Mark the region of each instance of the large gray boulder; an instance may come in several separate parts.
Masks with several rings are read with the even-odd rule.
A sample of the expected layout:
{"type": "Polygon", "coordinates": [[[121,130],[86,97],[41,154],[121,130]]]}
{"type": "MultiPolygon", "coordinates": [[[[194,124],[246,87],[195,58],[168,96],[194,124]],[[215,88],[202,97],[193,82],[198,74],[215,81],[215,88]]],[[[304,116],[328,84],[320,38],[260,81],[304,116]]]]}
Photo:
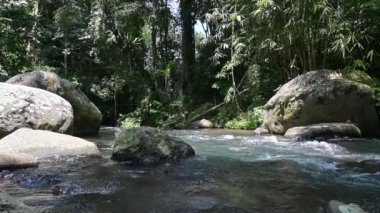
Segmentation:
{"type": "Polygon", "coordinates": [[[15,85],[3,83],[0,83],[0,138],[5,136],[20,128],[25,127],[36,129],[50,130],[51,131],[68,134],[72,134],[73,120],[73,111],[71,105],[64,99],[52,93],[39,89],[19,85],[15,85]]]}
{"type": "Polygon", "coordinates": [[[340,137],[347,137],[356,138],[361,137],[361,133],[360,129],[353,124],[347,123],[322,123],[320,124],[314,124],[305,126],[297,127],[293,127],[287,130],[284,136],[290,138],[298,140],[316,139],[320,139],[324,140],[329,138],[340,137]]]}
{"type": "Polygon", "coordinates": [[[5,153],[24,153],[29,154],[41,159],[58,156],[58,157],[75,156],[100,156],[100,153],[97,147],[94,143],[87,141],[83,139],[68,135],[61,134],[43,130],[35,130],[24,128],[22,128],[5,137],[0,140],[0,150],[5,153]]]}
{"type": "Polygon", "coordinates": [[[23,153],[0,153],[0,170],[5,169],[15,169],[33,167],[37,167],[38,165],[38,163],[37,158],[31,155],[23,153]]]}
{"type": "Polygon", "coordinates": [[[284,134],[290,127],[302,126],[319,123],[345,122],[349,121],[357,125],[362,132],[362,136],[379,136],[380,132],[379,120],[376,113],[375,106],[374,92],[369,86],[348,80],[344,78],[339,74],[333,71],[327,70],[318,70],[309,72],[299,76],[282,86],[276,94],[268,101],[264,107],[264,126],[271,132],[277,134],[284,134]]]}
{"type": "Polygon", "coordinates": [[[74,113],[74,135],[96,134],[98,133],[102,120],[102,115],[100,111],[79,88],[75,87],[69,80],[63,79],[56,74],[51,72],[37,71],[17,75],[9,79],[6,83],[23,85],[31,87],[39,88],[56,94],[64,98],[72,105],[74,113]]]}
{"type": "Polygon", "coordinates": [[[195,155],[195,153],[191,146],[187,144],[178,138],[172,137],[168,135],[161,130],[149,127],[141,127],[139,128],[124,129],[120,132],[113,147],[112,159],[118,161],[129,161],[133,164],[148,165],[159,164],[178,159],[191,157],[195,155]]]}

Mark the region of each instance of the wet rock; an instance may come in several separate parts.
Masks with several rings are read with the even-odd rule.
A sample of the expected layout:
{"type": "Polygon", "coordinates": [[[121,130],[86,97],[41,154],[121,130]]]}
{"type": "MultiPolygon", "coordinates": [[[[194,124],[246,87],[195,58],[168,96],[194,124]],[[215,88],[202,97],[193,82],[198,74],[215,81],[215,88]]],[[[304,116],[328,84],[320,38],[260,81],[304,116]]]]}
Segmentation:
{"type": "Polygon", "coordinates": [[[83,190],[81,186],[77,184],[60,184],[62,185],[57,185],[52,189],[52,193],[55,195],[72,195],[79,194],[83,192],[83,190]]]}
{"type": "Polygon", "coordinates": [[[347,204],[334,200],[333,200],[329,202],[327,208],[327,213],[367,213],[358,205],[353,203],[347,204]]]}
{"type": "Polygon", "coordinates": [[[139,128],[135,128],[122,130],[116,139],[116,141],[113,147],[112,159],[118,161],[129,161],[134,164],[141,164],[145,165],[160,164],[168,162],[168,161],[191,157],[195,155],[195,153],[191,146],[179,139],[168,135],[161,130],[149,127],[141,127],[139,128]]]}
{"type": "Polygon", "coordinates": [[[201,119],[201,120],[196,121],[191,124],[190,127],[191,128],[195,129],[210,128],[214,128],[214,124],[210,121],[205,119],[201,119]]]}
{"type": "Polygon", "coordinates": [[[276,134],[284,134],[289,128],[319,123],[326,123],[345,122],[348,120],[355,122],[361,131],[363,136],[379,136],[380,132],[380,126],[375,107],[375,102],[373,89],[366,85],[348,80],[344,78],[339,74],[333,71],[327,70],[318,70],[306,73],[295,78],[284,85],[280,89],[264,106],[264,124],[267,129],[276,134]]]}
{"type": "Polygon", "coordinates": [[[48,174],[49,175],[38,175],[26,178],[22,178],[18,180],[18,183],[21,187],[29,189],[38,188],[47,188],[52,186],[61,182],[61,177],[60,177],[56,175],[52,175],[48,174]]]}
{"type": "Polygon", "coordinates": [[[353,124],[347,123],[322,123],[320,124],[316,124],[304,126],[297,127],[293,127],[287,130],[284,136],[294,139],[298,140],[302,140],[319,139],[324,140],[329,138],[340,137],[361,137],[361,133],[360,129],[353,124]]]}
{"type": "Polygon", "coordinates": [[[0,170],[7,169],[16,169],[32,167],[37,167],[38,165],[37,158],[31,155],[22,153],[0,153],[0,170]]]}
{"type": "Polygon", "coordinates": [[[364,160],[366,161],[356,162],[346,162],[338,166],[341,168],[344,168],[357,169],[365,173],[375,173],[380,172],[380,160],[364,160]]]}
{"type": "Polygon", "coordinates": [[[79,88],[75,87],[71,82],[67,80],[62,78],[53,72],[35,71],[31,72],[17,75],[9,79],[6,83],[23,85],[31,87],[39,88],[51,92],[60,96],[68,101],[72,106],[74,113],[74,135],[97,134],[99,130],[102,120],[102,115],[100,111],[79,88]]]}
{"type": "Polygon", "coordinates": [[[0,83],[0,95],[1,99],[0,104],[0,138],[5,136],[20,128],[25,127],[36,129],[48,130],[61,133],[71,134],[73,125],[73,111],[71,105],[64,99],[52,93],[39,89],[27,87],[25,86],[0,83]]]}
{"type": "Polygon", "coordinates": [[[97,147],[94,143],[75,137],[43,130],[35,130],[24,128],[22,128],[7,136],[0,140],[0,149],[3,152],[20,153],[24,153],[32,155],[38,158],[45,158],[57,156],[61,157],[64,156],[100,156],[100,153],[97,147]]]}
{"type": "Polygon", "coordinates": [[[14,198],[10,196],[4,192],[0,191],[0,212],[19,213],[31,213],[40,212],[28,206],[14,198]]]}
{"type": "Polygon", "coordinates": [[[269,134],[271,133],[266,129],[267,128],[262,127],[259,127],[257,128],[252,132],[256,135],[269,134]]]}

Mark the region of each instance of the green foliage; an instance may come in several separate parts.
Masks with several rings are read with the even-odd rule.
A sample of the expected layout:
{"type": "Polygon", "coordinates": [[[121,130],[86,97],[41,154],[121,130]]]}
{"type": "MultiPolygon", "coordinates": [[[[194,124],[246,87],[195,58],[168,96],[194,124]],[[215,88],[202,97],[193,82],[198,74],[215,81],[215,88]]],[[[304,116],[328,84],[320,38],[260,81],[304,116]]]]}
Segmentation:
{"type": "Polygon", "coordinates": [[[135,128],[140,127],[140,123],[141,121],[139,119],[132,117],[129,115],[124,115],[120,117],[118,121],[118,126],[120,126],[122,128],[135,128]]]}
{"type": "Polygon", "coordinates": [[[236,109],[231,105],[230,104],[220,108],[217,113],[211,120],[217,128],[223,128],[227,122],[231,120],[235,117],[236,117],[237,113],[236,109]]]}
{"type": "Polygon", "coordinates": [[[244,113],[240,113],[237,118],[234,119],[229,121],[225,124],[225,127],[231,129],[242,129],[249,130],[257,128],[262,123],[263,119],[263,108],[261,107],[256,107],[249,111],[244,113]]]}
{"type": "Polygon", "coordinates": [[[348,68],[343,70],[342,73],[345,78],[359,83],[365,84],[371,87],[374,87],[375,85],[374,81],[365,71],[359,70],[349,67],[348,68]]]}
{"type": "Polygon", "coordinates": [[[0,82],[16,74],[32,70],[50,68],[82,89],[101,109],[108,124],[113,124],[119,115],[134,112],[134,117],[141,119],[142,124],[157,125],[172,125],[220,103],[229,102],[214,114],[210,115],[218,126],[223,127],[229,121],[228,126],[253,127],[250,113],[238,115],[240,111],[248,111],[249,106],[263,105],[279,86],[295,76],[314,69],[340,69],[350,79],[373,86],[378,95],[377,85],[369,80],[365,73],[373,77],[379,77],[380,61],[380,45],[377,39],[380,35],[380,4],[379,0],[345,1],[332,1],[322,0],[308,1],[276,0],[199,0],[179,1],[180,11],[173,11],[170,0],[133,0],[129,1],[113,0],[95,0],[15,1],[0,2],[0,82]],[[201,23],[205,33],[196,32],[191,36],[195,22],[201,23]],[[193,58],[193,45],[195,45],[195,62],[193,58]],[[181,29],[186,21],[188,28],[181,29]]]}

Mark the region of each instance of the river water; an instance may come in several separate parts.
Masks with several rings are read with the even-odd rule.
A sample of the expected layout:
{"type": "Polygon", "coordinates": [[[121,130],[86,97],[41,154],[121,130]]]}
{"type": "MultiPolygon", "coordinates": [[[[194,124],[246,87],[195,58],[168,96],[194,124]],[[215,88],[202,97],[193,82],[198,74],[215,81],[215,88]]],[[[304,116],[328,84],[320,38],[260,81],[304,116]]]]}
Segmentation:
{"type": "Polygon", "coordinates": [[[251,131],[203,130],[172,130],[167,133],[181,138],[195,149],[197,157],[156,167],[135,167],[109,160],[114,136],[114,128],[103,128],[97,137],[90,137],[85,139],[95,142],[100,148],[104,158],[73,158],[65,159],[53,158],[45,161],[36,169],[29,169],[10,172],[6,171],[0,173],[0,187],[10,194],[30,205],[51,212],[225,212],[324,212],[328,201],[337,200],[347,203],[357,203],[368,212],[380,212],[380,172],[369,171],[359,167],[354,163],[366,160],[380,160],[380,141],[372,139],[367,140],[343,139],[321,142],[313,141],[293,142],[281,137],[269,136],[253,136],[251,131]]]}

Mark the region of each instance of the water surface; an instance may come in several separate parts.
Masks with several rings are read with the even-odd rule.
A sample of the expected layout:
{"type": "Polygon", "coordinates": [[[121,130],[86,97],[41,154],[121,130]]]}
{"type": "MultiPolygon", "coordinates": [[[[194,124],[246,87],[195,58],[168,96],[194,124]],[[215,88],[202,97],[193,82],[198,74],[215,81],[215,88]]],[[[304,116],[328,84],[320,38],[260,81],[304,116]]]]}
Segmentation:
{"type": "Polygon", "coordinates": [[[372,173],[354,166],[347,166],[347,162],[359,162],[365,160],[380,160],[380,140],[365,140],[343,139],[321,142],[314,141],[294,142],[276,136],[255,136],[249,131],[205,130],[173,130],[168,133],[181,138],[195,149],[197,157],[156,167],[135,167],[109,160],[114,134],[114,128],[103,128],[99,136],[86,138],[99,146],[103,155],[102,159],[75,158],[65,159],[50,159],[42,163],[38,169],[30,169],[12,172],[0,172],[0,186],[12,195],[21,199],[27,204],[46,209],[51,212],[323,212],[328,201],[337,200],[347,203],[355,202],[368,212],[380,212],[380,172],[372,173]]]}

